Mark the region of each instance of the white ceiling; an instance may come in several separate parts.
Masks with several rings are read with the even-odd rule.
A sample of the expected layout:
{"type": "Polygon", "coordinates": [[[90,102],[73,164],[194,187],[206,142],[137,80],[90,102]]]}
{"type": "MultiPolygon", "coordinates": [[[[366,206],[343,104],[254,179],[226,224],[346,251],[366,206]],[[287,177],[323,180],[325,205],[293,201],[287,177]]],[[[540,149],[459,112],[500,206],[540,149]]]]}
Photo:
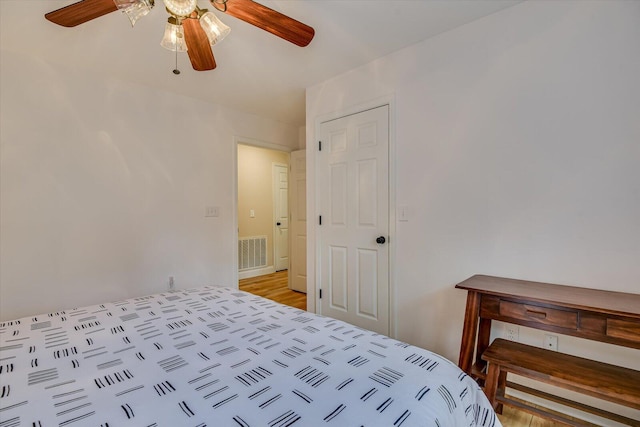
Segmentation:
{"type": "MultiPolygon", "coordinates": [[[[161,0],[156,0],[156,7],[132,28],[126,16],[116,12],[73,28],[60,27],[44,19],[45,13],[75,2],[67,0],[0,0],[0,49],[36,56],[55,63],[63,63],[95,73],[105,73],[112,77],[198,98],[295,125],[303,125],[305,116],[304,89],[333,76],[420,41],[518,3],[523,0],[261,0],[260,3],[314,27],[317,35],[307,48],[300,48],[228,15],[218,14],[231,29],[230,35],[213,49],[218,67],[214,71],[198,72],[192,70],[186,54],[179,54],[178,64],[182,73],[178,76],[173,74],[175,55],[159,46],[167,16],[161,0]]],[[[199,0],[199,7],[213,9],[206,0],[199,0]]]]}

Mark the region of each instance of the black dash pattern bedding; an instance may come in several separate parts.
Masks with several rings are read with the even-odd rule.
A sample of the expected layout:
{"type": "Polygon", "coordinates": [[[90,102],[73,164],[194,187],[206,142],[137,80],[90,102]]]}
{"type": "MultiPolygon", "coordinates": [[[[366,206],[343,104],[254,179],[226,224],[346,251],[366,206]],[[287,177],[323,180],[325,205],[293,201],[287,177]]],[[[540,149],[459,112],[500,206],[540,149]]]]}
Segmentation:
{"type": "Polygon", "coordinates": [[[478,384],[446,359],[425,350],[331,319],[284,306],[234,289],[205,287],[68,310],[0,323],[0,427],[28,426],[32,427],[203,426],[276,427],[357,426],[501,426],[478,384]]]}

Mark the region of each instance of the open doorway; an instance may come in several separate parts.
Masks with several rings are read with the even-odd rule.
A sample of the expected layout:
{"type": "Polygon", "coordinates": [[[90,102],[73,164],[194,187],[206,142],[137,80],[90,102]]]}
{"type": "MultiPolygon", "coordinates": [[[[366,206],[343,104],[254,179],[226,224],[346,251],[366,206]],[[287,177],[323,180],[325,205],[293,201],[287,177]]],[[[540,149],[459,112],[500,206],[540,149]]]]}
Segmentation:
{"type": "Polygon", "coordinates": [[[289,289],[288,284],[288,276],[287,271],[283,270],[271,274],[243,279],[239,279],[239,289],[286,305],[298,308],[302,310],[306,310],[307,304],[306,294],[289,289]]]}
{"type": "Polygon", "coordinates": [[[240,289],[298,308],[306,309],[306,294],[290,290],[289,278],[291,237],[289,233],[290,205],[290,167],[291,157],[288,151],[238,142],[237,147],[237,213],[238,235],[238,276],[240,289]]]}

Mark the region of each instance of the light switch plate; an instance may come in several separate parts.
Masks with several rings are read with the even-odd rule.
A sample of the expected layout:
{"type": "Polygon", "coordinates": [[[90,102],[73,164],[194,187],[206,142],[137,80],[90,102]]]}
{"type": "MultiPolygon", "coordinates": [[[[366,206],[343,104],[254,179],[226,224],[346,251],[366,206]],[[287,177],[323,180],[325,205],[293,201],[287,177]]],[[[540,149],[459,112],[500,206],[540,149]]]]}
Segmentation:
{"type": "Polygon", "coordinates": [[[205,217],[218,217],[219,215],[219,207],[215,206],[208,206],[206,207],[205,208],[205,217]]]}
{"type": "Polygon", "coordinates": [[[398,221],[407,222],[409,219],[409,210],[408,206],[404,205],[402,205],[398,207],[398,221]]]}

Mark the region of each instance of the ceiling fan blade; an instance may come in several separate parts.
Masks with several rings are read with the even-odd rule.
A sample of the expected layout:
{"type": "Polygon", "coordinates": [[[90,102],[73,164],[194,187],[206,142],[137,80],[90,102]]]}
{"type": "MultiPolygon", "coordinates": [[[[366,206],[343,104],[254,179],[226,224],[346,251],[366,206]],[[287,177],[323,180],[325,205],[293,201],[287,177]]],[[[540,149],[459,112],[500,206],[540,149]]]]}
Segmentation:
{"type": "Polygon", "coordinates": [[[66,27],[73,27],[104,15],[118,10],[113,0],[83,0],[78,2],[45,14],[46,19],[56,24],[66,27]]]}
{"type": "Polygon", "coordinates": [[[310,43],[314,36],[315,30],[311,27],[285,15],[251,0],[229,0],[225,3],[227,8],[226,13],[273,34],[301,47],[305,47],[310,43]]]}
{"type": "Polygon", "coordinates": [[[197,19],[190,18],[182,20],[183,31],[188,50],[187,51],[193,68],[198,71],[212,70],[216,68],[216,64],[208,38],[197,19]]]}

